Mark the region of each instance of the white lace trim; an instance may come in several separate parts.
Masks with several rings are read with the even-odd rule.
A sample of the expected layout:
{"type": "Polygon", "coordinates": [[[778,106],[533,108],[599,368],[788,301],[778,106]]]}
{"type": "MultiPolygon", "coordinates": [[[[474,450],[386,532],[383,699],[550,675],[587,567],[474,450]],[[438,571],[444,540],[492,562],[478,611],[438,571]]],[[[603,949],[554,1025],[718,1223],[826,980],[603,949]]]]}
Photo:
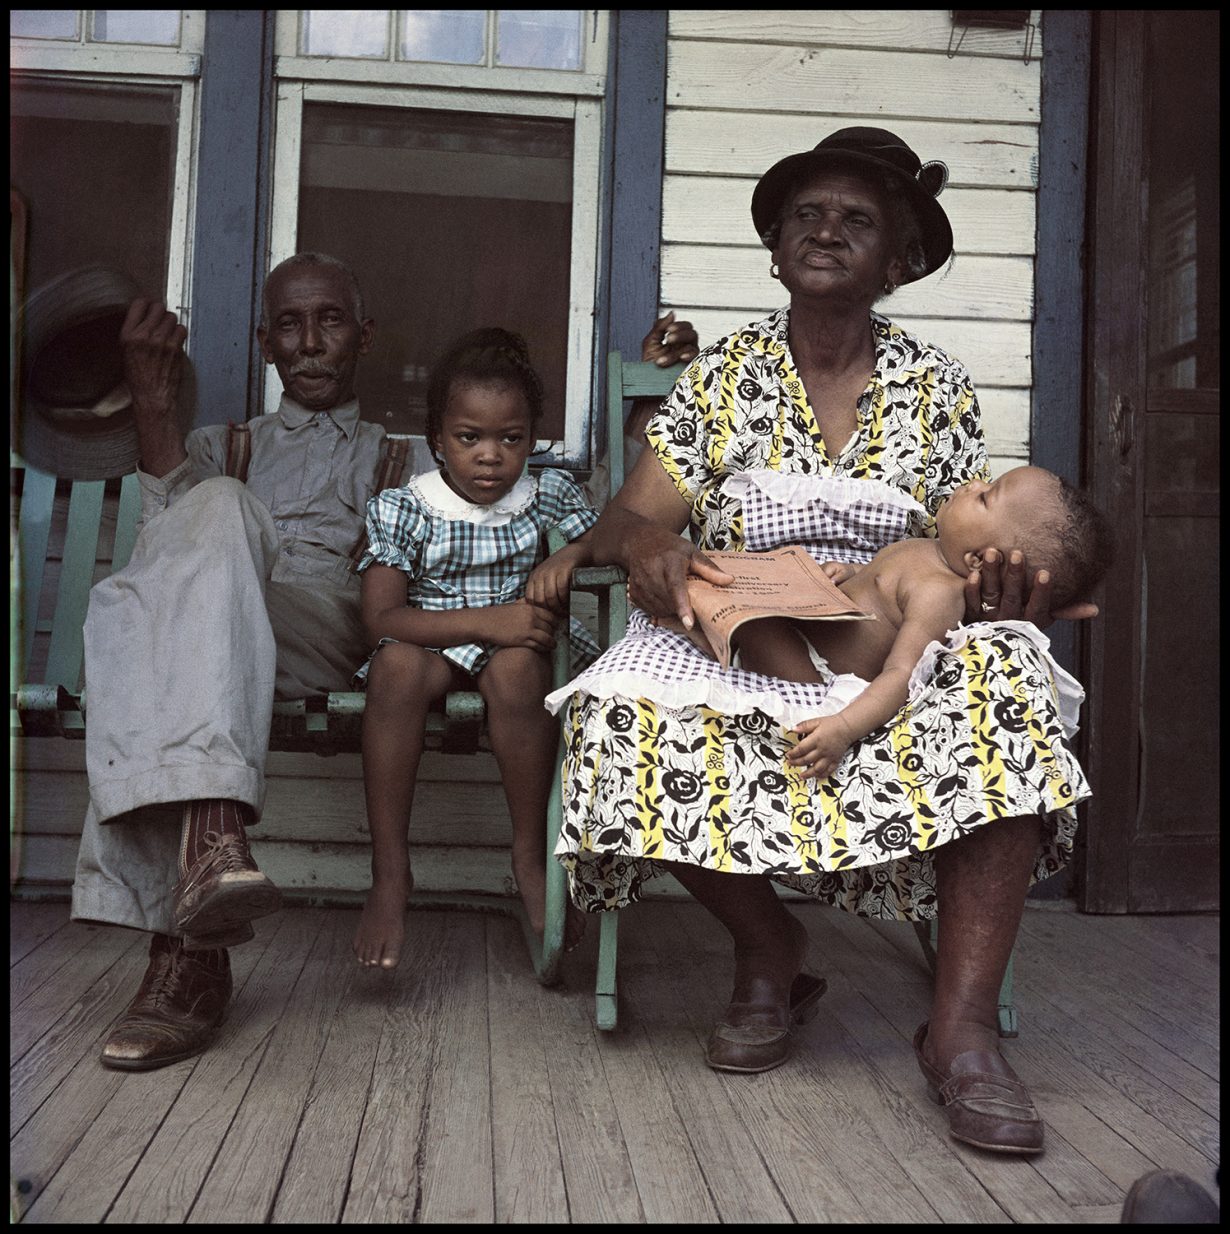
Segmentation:
{"type": "Polygon", "coordinates": [[[848,477],[785,473],[767,469],[752,469],[729,477],[724,484],[724,491],[741,499],[754,488],[776,504],[798,508],[820,503],[836,509],[847,509],[856,505],[873,505],[888,506],[914,515],[925,516],[925,508],[913,498],[883,481],[848,477]]]}
{"type": "Polygon", "coordinates": [[[449,487],[442,473],[436,470],[413,477],[407,487],[414,491],[427,512],[444,519],[465,521],[472,524],[493,527],[503,526],[532,506],[537,496],[537,481],[529,474],[524,474],[506,495],[490,505],[482,505],[470,502],[449,487]]]}
{"type": "Polygon", "coordinates": [[[1050,654],[1050,641],[1034,624],[1022,621],[1002,621],[998,622],[978,622],[958,627],[947,634],[944,641],[934,640],[924,650],[910,677],[909,698],[912,703],[927,689],[936,670],[936,661],[941,654],[960,651],[971,639],[995,637],[1003,629],[1014,630],[1031,642],[1048,662],[1057,692],[1059,714],[1066,738],[1070,740],[1078,730],[1080,707],[1086,696],[1081,684],[1058,664],[1050,654]]]}
{"type": "Polygon", "coordinates": [[[772,688],[742,688],[723,675],[680,682],[664,682],[649,672],[624,671],[586,676],[584,681],[574,681],[548,695],[544,705],[556,715],[574,694],[583,694],[601,700],[617,697],[643,699],[673,710],[704,705],[725,715],[741,715],[760,712],[789,729],[807,719],[830,715],[840,711],[864,691],[868,683],[853,674],[842,674],[835,677],[820,700],[795,702],[784,698],[772,688]]]}

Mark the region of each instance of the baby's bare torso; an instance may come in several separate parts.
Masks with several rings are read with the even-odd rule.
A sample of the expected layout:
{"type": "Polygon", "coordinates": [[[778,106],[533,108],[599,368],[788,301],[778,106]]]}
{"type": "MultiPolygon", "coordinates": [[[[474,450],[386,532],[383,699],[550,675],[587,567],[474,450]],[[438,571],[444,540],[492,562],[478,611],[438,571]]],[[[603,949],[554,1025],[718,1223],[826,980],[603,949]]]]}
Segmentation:
{"type": "Polygon", "coordinates": [[[951,587],[955,594],[963,590],[964,580],[943,562],[934,539],[910,539],[887,546],[840,588],[862,610],[872,614],[875,620],[800,622],[801,630],[835,673],[852,673],[870,681],[880,673],[902,623],[911,592],[921,584],[951,587]]]}

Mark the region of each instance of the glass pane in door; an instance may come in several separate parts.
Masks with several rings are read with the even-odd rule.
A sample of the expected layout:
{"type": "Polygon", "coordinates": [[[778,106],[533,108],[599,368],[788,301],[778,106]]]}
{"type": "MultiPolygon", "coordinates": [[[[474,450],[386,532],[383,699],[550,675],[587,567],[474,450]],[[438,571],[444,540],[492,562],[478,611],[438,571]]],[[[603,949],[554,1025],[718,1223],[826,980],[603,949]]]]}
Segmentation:
{"type": "Polygon", "coordinates": [[[306,103],[304,109],[297,248],[330,253],[355,269],[377,329],[375,346],[360,368],[358,386],[362,415],[394,432],[423,433],[426,391],[429,368],[456,337],[479,326],[501,326],[522,334],[544,383],[545,411],[540,438],[563,436],[570,282],[573,132],[571,120],[459,111],[306,103]]]}

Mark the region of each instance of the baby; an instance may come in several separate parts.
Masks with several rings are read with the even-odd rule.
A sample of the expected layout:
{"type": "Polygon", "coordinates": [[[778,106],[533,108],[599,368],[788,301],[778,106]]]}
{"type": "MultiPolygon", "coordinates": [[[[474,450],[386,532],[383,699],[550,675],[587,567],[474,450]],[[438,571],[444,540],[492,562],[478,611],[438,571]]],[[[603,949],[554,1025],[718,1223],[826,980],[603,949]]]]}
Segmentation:
{"type": "Polygon", "coordinates": [[[1087,597],[1110,565],[1113,542],[1107,522],[1086,496],[1046,470],[1027,466],[1014,469],[992,483],[976,480],[953,493],[936,512],[936,538],[913,538],[890,544],[850,576],[848,566],[827,562],[823,568],[849,598],[877,618],[873,621],[794,622],[781,618],[763,619],[740,626],[736,637],[742,668],[791,681],[821,681],[804,640],[809,641],[835,674],[851,673],[870,682],[864,691],[838,712],[798,724],[803,737],[787,757],[805,778],[830,776],[853,743],[893,718],[906,702],[910,677],[925,648],[960,624],[965,614],[965,582],[989,546],[1013,545],[1025,552],[1027,573],[1041,569],[1052,577],[1054,609],[1087,597]]]}

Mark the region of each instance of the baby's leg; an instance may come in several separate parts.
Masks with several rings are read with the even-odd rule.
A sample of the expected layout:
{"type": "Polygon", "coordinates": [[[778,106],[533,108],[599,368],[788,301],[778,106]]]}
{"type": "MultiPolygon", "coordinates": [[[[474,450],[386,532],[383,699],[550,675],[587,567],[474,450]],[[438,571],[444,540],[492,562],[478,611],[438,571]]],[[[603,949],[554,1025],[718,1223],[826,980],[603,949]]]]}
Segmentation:
{"type": "Polygon", "coordinates": [[[818,682],[821,678],[811,660],[806,643],[795,624],[786,618],[774,617],[758,619],[742,624],[736,632],[734,641],[740,653],[740,665],[743,669],[789,681],[802,682],[818,682]]]}
{"type": "MultiPolygon", "coordinates": [[[[558,741],[558,722],[542,705],[550,686],[551,666],[546,656],[529,648],[500,648],[480,674],[477,682],[487,704],[489,736],[501,773],[513,827],[512,863],[517,885],[532,927],[541,936],[545,923],[547,809],[558,741]]],[[[566,946],[575,946],[584,931],[585,916],[569,904],[565,936],[566,946]]]]}
{"type": "Polygon", "coordinates": [[[394,643],[381,647],[369,666],[362,736],[364,786],[372,848],[372,888],[367,897],[353,945],[359,964],[392,968],[399,962],[403,940],[406,900],[414,884],[407,851],[407,835],[418,765],[421,756],[428,708],[451,686],[456,669],[441,657],[412,644],[394,643]]]}

